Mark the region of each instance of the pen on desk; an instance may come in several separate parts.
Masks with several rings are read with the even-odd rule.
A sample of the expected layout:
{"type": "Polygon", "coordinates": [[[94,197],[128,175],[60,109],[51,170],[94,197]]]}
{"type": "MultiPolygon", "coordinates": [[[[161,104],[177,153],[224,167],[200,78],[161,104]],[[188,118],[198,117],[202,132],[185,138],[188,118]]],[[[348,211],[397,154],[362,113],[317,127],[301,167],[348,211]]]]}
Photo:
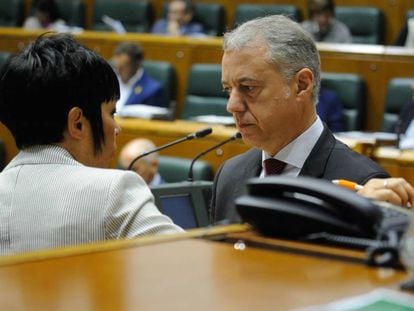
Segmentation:
{"type": "Polygon", "coordinates": [[[343,179],[339,179],[337,180],[332,180],[333,183],[351,190],[356,191],[357,191],[363,188],[363,186],[358,184],[354,182],[343,179]]]}

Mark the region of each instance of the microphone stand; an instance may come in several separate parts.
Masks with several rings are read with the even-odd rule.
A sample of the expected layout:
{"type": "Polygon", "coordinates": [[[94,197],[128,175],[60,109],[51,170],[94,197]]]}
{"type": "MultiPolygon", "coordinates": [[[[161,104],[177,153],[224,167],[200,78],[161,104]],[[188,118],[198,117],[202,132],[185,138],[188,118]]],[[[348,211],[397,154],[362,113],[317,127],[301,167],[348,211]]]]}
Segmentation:
{"type": "Polygon", "coordinates": [[[197,160],[203,156],[211,151],[216,149],[225,144],[236,139],[241,138],[241,135],[238,131],[236,134],[214,146],[198,154],[192,161],[189,168],[189,172],[187,181],[191,182],[194,181],[193,176],[193,166],[196,160],[197,160]]]}
{"type": "Polygon", "coordinates": [[[192,139],[204,137],[212,133],[212,128],[206,128],[193,133],[181,138],[174,141],[161,146],[154,149],[141,154],[132,160],[127,169],[127,170],[131,170],[135,162],[140,159],[152,153],[160,151],[177,144],[188,140],[192,140],[192,139]]]}

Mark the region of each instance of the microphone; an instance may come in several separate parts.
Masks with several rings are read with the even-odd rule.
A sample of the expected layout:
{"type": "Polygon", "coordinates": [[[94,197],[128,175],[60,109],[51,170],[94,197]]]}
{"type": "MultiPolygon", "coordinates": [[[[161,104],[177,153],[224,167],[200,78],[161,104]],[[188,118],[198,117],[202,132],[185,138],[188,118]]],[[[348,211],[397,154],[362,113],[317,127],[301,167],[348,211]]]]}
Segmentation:
{"type": "Polygon", "coordinates": [[[192,182],[193,180],[193,166],[196,160],[203,156],[209,152],[216,149],[221,146],[231,141],[241,138],[241,135],[238,131],[237,133],[233,135],[229,138],[200,153],[193,159],[191,163],[189,168],[189,172],[187,181],[192,182]]]}
{"type": "Polygon", "coordinates": [[[157,152],[169,147],[185,141],[204,137],[212,133],[212,128],[206,128],[190,134],[174,141],[161,146],[154,149],[141,154],[132,160],[127,169],[127,170],[131,170],[131,169],[136,161],[152,153],[157,152]]]}

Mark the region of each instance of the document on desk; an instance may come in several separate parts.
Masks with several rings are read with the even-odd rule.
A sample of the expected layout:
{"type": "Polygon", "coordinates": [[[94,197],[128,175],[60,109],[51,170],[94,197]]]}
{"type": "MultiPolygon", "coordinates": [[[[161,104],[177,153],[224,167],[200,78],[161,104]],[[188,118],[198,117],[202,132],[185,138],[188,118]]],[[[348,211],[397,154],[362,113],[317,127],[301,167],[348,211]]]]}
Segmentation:
{"type": "Polygon", "coordinates": [[[395,290],[380,288],[365,294],[350,297],[322,305],[308,307],[294,310],[295,311],[386,311],[390,310],[395,311],[414,311],[414,296],[395,290]]]}

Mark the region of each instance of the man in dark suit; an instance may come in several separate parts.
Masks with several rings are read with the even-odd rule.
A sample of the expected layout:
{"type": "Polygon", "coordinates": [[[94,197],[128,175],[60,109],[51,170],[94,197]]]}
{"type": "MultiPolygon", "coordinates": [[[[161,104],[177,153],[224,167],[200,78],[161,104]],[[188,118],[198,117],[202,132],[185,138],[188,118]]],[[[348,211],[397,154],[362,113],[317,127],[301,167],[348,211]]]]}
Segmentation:
{"type": "Polygon", "coordinates": [[[301,175],[332,180],[341,178],[364,184],[371,178],[385,178],[389,175],[371,160],[350,150],[347,146],[336,140],[329,129],[325,126],[317,115],[315,106],[320,88],[320,61],[317,49],[312,39],[299,25],[288,18],[274,15],[250,21],[224,35],[224,52],[222,60],[222,82],[224,90],[229,94],[227,109],[233,115],[237,128],[240,132],[245,143],[254,147],[245,153],[226,161],[216,175],[213,191],[211,214],[212,222],[222,221],[239,222],[240,218],[234,206],[234,199],[243,194],[246,180],[253,177],[268,175],[262,162],[268,159],[275,159],[283,163],[282,175],[293,176],[301,175]]]}
{"type": "Polygon", "coordinates": [[[117,104],[117,110],[120,111],[125,105],[136,105],[140,104],[145,105],[161,107],[168,107],[169,103],[161,83],[148,75],[144,70],[142,64],[144,57],[142,48],[135,43],[129,42],[122,42],[115,50],[113,61],[120,85],[121,96],[117,104]]]}

